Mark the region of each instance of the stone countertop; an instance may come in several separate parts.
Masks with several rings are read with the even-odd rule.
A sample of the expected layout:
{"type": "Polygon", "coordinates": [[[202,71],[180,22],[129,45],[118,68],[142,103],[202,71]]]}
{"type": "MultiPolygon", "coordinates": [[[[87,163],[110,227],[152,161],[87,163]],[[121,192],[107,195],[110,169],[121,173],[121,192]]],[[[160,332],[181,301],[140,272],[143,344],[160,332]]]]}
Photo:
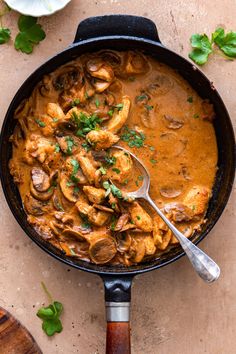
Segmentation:
{"type": "MultiPolygon", "coordinates": [[[[219,281],[211,285],[206,284],[196,276],[185,257],[173,264],[160,270],[136,277],[132,291],[132,346],[134,354],[201,354],[235,354],[236,318],[236,263],[235,258],[236,240],[235,235],[235,190],[222,216],[210,234],[201,244],[201,248],[214,258],[221,268],[222,273],[219,281]]],[[[0,279],[0,305],[10,311],[30,330],[45,354],[103,354],[105,343],[105,326],[103,288],[101,280],[96,276],[72,269],[56,261],[40,250],[24,233],[14,219],[7,205],[3,194],[1,194],[1,230],[0,279]],[[62,333],[48,339],[41,329],[41,322],[35,315],[38,308],[48,301],[39,284],[43,279],[54,297],[64,304],[65,310],[62,318],[64,329],[62,333]]],[[[45,17],[39,20],[47,34],[46,38],[34,51],[33,55],[26,55],[14,50],[12,43],[0,46],[0,89],[0,116],[2,121],[13,96],[18,88],[31,72],[51,56],[68,46],[73,40],[78,23],[86,17],[103,14],[118,13],[134,14],[149,17],[156,23],[162,43],[187,58],[189,50],[189,37],[196,32],[205,32],[209,34],[219,25],[225,26],[228,30],[235,29],[236,7],[235,0],[220,1],[190,0],[186,2],[175,0],[135,0],[131,1],[117,0],[73,0],[64,10],[50,17],[45,17]]],[[[202,69],[220,92],[232,118],[235,123],[236,102],[235,98],[236,62],[227,61],[222,56],[214,55],[202,69]]],[[[16,22],[18,15],[13,12],[4,18],[4,25],[12,28],[13,38],[17,31],[16,22]]]]}

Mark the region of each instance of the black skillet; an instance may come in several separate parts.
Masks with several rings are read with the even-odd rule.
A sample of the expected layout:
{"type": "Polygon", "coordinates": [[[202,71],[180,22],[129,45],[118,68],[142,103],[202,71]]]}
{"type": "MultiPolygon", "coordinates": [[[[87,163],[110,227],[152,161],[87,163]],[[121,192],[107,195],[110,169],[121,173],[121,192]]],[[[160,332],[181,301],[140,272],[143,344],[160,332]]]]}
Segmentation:
{"type": "Polygon", "coordinates": [[[216,116],[214,123],[218,147],[218,170],[207,214],[207,222],[203,226],[201,233],[192,236],[192,241],[197,243],[205,237],[215,224],[226,206],[233,185],[235,166],[235,158],[234,151],[235,143],[233,131],[230,119],[224,104],[213,84],[191,63],[177,54],[164,47],[159,38],[155,24],[151,20],[141,17],[122,15],[113,15],[89,18],[80,23],[73,44],[66,49],[49,60],[41,66],[25,81],[16,94],[9,107],[2,128],[0,146],[1,179],[4,192],[11,211],[27,235],[45,251],[57,259],[75,268],[100,275],[104,281],[105,291],[105,298],[107,309],[107,354],[130,354],[129,313],[129,305],[131,297],[131,287],[132,279],[135,275],[160,268],[178,259],[185,254],[179,246],[155,260],[126,268],[122,266],[113,267],[108,265],[97,265],[67,257],[48,243],[44,241],[28,223],[22,205],[19,193],[9,172],[8,163],[12,152],[9,138],[13,131],[16,122],[13,118],[15,110],[22,100],[30,95],[37,82],[41,80],[44,75],[50,73],[58,67],[84,53],[103,49],[126,50],[141,50],[178,71],[180,75],[186,79],[201,97],[209,99],[214,105],[216,116]]]}

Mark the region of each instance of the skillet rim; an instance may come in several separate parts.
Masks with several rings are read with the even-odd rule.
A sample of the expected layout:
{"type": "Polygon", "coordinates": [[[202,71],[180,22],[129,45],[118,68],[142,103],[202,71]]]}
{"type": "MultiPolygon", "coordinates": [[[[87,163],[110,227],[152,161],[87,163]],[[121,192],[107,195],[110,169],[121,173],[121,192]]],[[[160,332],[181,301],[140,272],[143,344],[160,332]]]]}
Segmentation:
{"type": "MultiPolygon", "coordinates": [[[[120,41],[118,40],[130,41],[144,45],[149,45],[157,47],[167,52],[175,57],[185,65],[191,66],[193,70],[197,73],[209,88],[212,88],[212,84],[205,74],[194,65],[186,59],[173,51],[165,47],[160,43],[149,39],[131,36],[119,35],[104,36],[83,40],[73,44],[51,57],[33,71],[21,85],[14,96],[7,110],[2,126],[0,140],[0,156],[2,156],[5,134],[13,113],[15,109],[14,106],[19,97],[22,96],[28,83],[33,79],[34,82],[39,82],[45,74],[52,72],[46,70],[49,64],[54,64],[55,68],[73,60],[73,52],[77,47],[84,46],[83,53],[89,52],[85,49],[91,44],[98,44],[99,42],[120,41]],[[55,61],[69,53],[72,57],[65,60],[61,59],[62,63],[55,65],[55,61]]],[[[7,187],[8,183],[6,173],[3,173],[2,167],[0,170],[0,177],[4,194],[8,205],[12,213],[24,232],[43,250],[56,259],[70,266],[91,273],[98,274],[104,276],[132,276],[157,269],[167,265],[181,258],[185,254],[180,247],[178,253],[168,260],[164,260],[159,264],[153,264],[159,260],[157,259],[150,264],[142,263],[136,266],[132,266],[128,268],[116,268],[112,266],[108,269],[104,270],[108,265],[98,265],[84,261],[80,261],[82,265],[74,263],[73,258],[63,258],[51,250],[48,242],[43,242],[35,237],[33,233],[37,233],[32,231],[29,224],[25,225],[12,202],[10,197],[7,192],[7,187]]],[[[224,198],[218,211],[214,218],[203,233],[198,234],[198,238],[193,242],[197,244],[207,236],[222,214],[226,206],[232,190],[235,172],[234,168],[235,164],[235,155],[232,150],[232,164],[230,172],[230,181],[224,194],[224,198]]],[[[222,99],[217,90],[215,90],[216,98],[224,111],[227,121],[227,125],[231,135],[232,144],[235,146],[235,141],[233,129],[229,114],[222,99]]],[[[14,184],[13,180],[11,180],[9,185],[14,184]]],[[[111,49],[106,44],[105,48],[111,49]]],[[[3,168],[2,158],[0,163],[3,168]]],[[[178,68],[173,67],[172,68],[178,71],[178,68]]]]}

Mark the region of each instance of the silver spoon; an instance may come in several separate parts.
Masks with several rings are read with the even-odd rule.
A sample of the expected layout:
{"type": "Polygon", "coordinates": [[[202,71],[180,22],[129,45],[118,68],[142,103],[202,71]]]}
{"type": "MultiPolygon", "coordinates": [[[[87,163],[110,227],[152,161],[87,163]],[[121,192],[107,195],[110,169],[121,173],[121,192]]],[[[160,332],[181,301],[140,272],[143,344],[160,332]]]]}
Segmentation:
{"type": "Polygon", "coordinates": [[[185,252],[193,266],[198,275],[205,281],[209,283],[217,280],[220,274],[220,269],[218,265],[207,255],[180,232],[169,220],[164,214],[156,205],[150,197],[149,195],[150,181],[150,176],[147,170],[139,159],[132,153],[124,148],[120,146],[114,145],[113,147],[124,151],[131,155],[136,163],[137,163],[138,167],[143,175],[143,183],[141,187],[136,191],[127,193],[127,197],[135,198],[140,198],[144,199],[149,202],[152,207],[167,225],[173,233],[180,243],[181,246],[185,252]]]}

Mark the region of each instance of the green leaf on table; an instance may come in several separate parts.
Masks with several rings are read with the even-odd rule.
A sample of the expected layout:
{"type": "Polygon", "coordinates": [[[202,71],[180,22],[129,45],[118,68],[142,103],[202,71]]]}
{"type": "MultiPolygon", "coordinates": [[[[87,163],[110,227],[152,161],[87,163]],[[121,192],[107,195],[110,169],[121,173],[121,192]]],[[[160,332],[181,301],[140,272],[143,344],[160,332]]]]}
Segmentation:
{"type": "Polygon", "coordinates": [[[3,44],[8,42],[10,38],[11,34],[11,33],[10,29],[6,28],[0,27],[0,44],[3,44]]]}
{"type": "Polygon", "coordinates": [[[44,31],[41,26],[42,25],[37,24],[37,18],[29,16],[21,15],[19,18],[18,23],[18,27],[20,31],[16,36],[14,45],[17,50],[20,50],[24,53],[28,54],[32,53],[34,45],[37,44],[44,39],[45,39],[46,35],[44,31]]]}
{"type": "Polygon", "coordinates": [[[209,54],[213,53],[212,52],[212,44],[210,40],[206,34],[193,34],[191,37],[190,42],[191,40],[191,45],[193,49],[191,53],[189,53],[189,57],[196,63],[199,65],[201,65],[205,64],[208,58],[209,54]]]}
{"type": "Polygon", "coordinates": [[[226,56],[234,58],[235,56],[236,58],[236,32],[234,32],[232,31],[226,34],[223,28],[218,28],[212,35],[212,41],[214,41],[214,43],[218,45],[219,48],[223,51],[226,56]]]}
{"type": "Polygon", "coordinates": [[[37,313],[37,316],[43,321],[42,326],[43,331],[49,336],[51,336],[62,331],[63,327],[60,318],[59,318],[63,310],[63,306],[60,302],[52,300],[52,296],[51,295],[48,291],[44,283],[42,283],[42,286],[49,299],[49,301],[52,303],[48,305],[50,306],[40,308],[37,313]]]}

